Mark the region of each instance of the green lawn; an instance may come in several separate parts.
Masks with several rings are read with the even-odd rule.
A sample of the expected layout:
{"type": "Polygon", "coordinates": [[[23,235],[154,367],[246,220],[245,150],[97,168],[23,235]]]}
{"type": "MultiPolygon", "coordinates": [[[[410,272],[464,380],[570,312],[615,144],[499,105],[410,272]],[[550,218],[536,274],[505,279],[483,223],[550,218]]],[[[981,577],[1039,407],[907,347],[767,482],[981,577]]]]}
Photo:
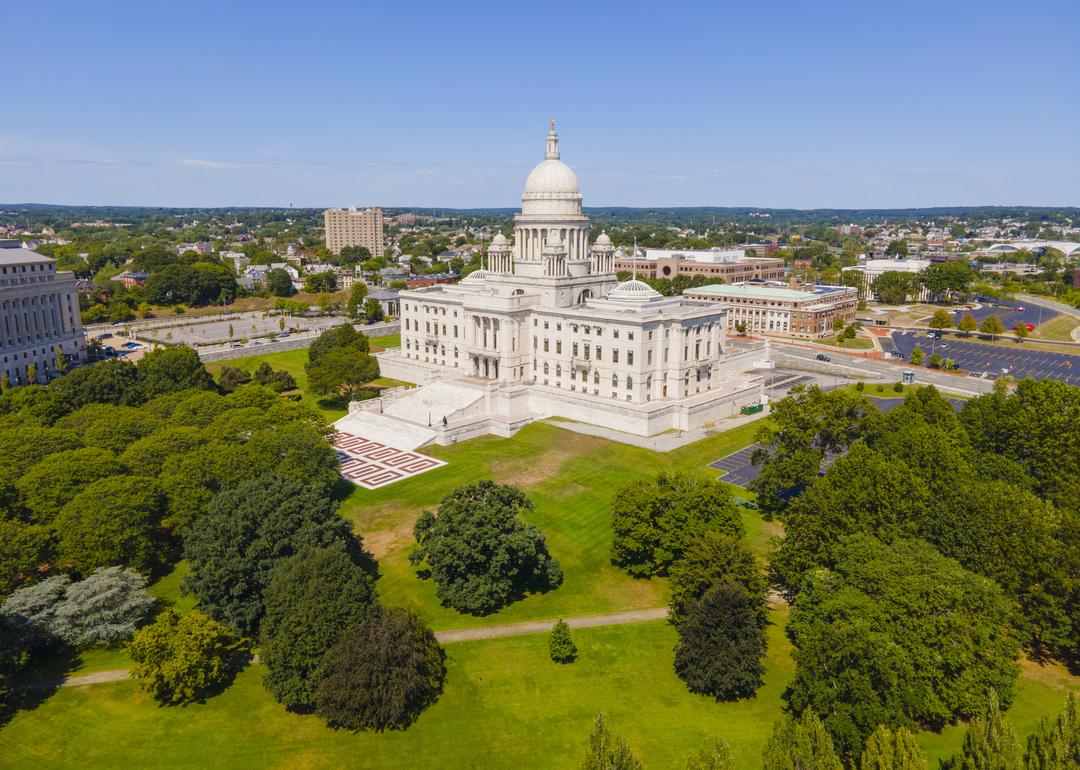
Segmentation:
{"type": "MultiPolygon", "coordinates": [[[[738,768],[760,768],[760,751],[782,709],[782,693],[793,673],[790,645],[783,632],[787,609],[782,606],[772,612],[765,683],[753,699],[724,704],[688,693],[671,668],[674,630],[663,621],[575,631],[581,657],[563,667],[548,660],[546,634],[446,645],[448,676],[443,697],[405,732],[351,734],[327,729],[318,717],[289,714],[266,694],[261,685],[262,666],[251,666],[222,694],[188,707],[160,707],[129,681],[60,689],[34,711],[20,712],[0,732],[0,766],[26,768],[249,768],[338,767],[375,768],[575,768],[583,756],[594,713],[603,710],[612,728],[624,734],[648,769],[684,768],[687,754],[710,736],[724,738],[732,748],[738,768]]],[[[1077,681],[1056,667],[1046,670],[1027,665],[1009,716],[1022,744],[1041,718],[1054,716],[1077,681]]],[[[922,733],[917,738],[934,766],[962,743],[963,727],[949,727],[940,734],[922,733]]]]}
{"type": "Polygon", "coordinates": [[[831,337],[825,339],[815,340],[819,343],[839,347],[844,349],[865,350],[873,349],[874,345],[873,341],[866,337],[857,337],[840,341],[837,337],[831,337]]]}
{"type": "MultiPolygon", "coordinates": [[[[704,470],[706,464],[751,443],[760,424],[756,422],[666,454],[583,435],[548,424],[532,424],[510,439],[483,437],[448,447],[426,448],[424,452],[447,461],[449,465],[375,491],[355,488],[342,504],[341,513],[352,522],[380,563],[379,593],[386,603],[414,608],[438,630],[552,617],[602,613],[662,606],[667,600],[666,580],[635,580],[610,563],[611,530],[609,508],[612,495],[621,486],[639,479],[652,479],[662,470],[704,470]],[[563,586],[552,592],[527,597],[492,616],[477,619],[440,606],[432,581],[420,581],[407,557],[414,544],[411,527],[421,510],[436,508],[441,498],[459,485],[487,478],[523,487],[537,507],[528,520],[544,530],[549,548],[566,573],[563,586]]],[[[769,539],[759,531],[767,528],[757,515],[747,512],[750,539],[760,545],[769,539]]]]}
{"type": "Polygon", "coordinates": [[[377,336],[369,337],[369,342],[371,346],[386,349],[400,347],[400,334],[377,336]]]}
{"type": "MultiPolygon", "coordinates": [[[[62,689],[34,711],[20,713],[0,733],[0,765],[15,767],[185,767],[544,768],[574,767],[582,760],[595,712],[604,711],[612,727],[626,735],[648,768],[684,768],[687,754],[709,735],[724,737],[734,749],[739,767],[755,767],[780,705],[780,696],[792,673],[789,645],[780,625],[770,627],[767,681],[754,699],[726,705],[689,693],[674,674],[671,662],[675,633],[665,621],[576,631],[580,657],[571,665],[559,666],[548,659],[546,634],[447,645],[447,685],[441,699],[405,732],[351,734],[327,729],[317,717],[290,715],[261,689],[261,666],[251,666],[222,694],[202,704],[180,707],[159,707],[129,681],[62,689]]],[[[783,624],[783,609],[775,617],[783,624]]]]}
{"type": "Polygon", "coordinates": [[[1073,316],[1060,314],[1054,318],[1038,326],[1032,334],[1032,338],[1042,340],[1072,342],[1072,331],[1080,324],[1080,320],[1073,316]]]}
{"type": "MultiPolygon", "coordinates": [[[[302,401],[309,404],[318,410],[331,422],[347,414],[347,410],[332,405],[311,394],[306,391],[307,379],[304,367],[307,362],[308,350],[305,348],[244,357],[206,364],[207,370],[216,377],[224,366],[233,366],[252,373],[263,361],[276,370],[285,370],[291,374],[302,392],[302,401]]],[[[389,378],[378,378],[370,384],[375,387],[385,388],[411,384],[389,378]]],[[[400,339],[397,334],[384,337],[371,338],[371,344],[377,344],[375,340],[391,341],[400,339]]]]}

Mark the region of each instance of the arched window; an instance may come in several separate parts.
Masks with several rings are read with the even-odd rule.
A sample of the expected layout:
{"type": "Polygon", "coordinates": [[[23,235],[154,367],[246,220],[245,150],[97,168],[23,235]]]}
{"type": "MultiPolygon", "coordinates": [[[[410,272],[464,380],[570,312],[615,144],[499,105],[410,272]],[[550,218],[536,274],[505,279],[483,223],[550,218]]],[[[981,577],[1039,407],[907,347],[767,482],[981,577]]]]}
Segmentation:
{"type": "Polygon", "coordinates": [[[545,361],[543,370],[545,375],[549,373],[549,364],[545,361]]]}
{"type": "Polygon", "coordinates": [[[612,376],[612,387],[614,388],[618,386],[618,378],[617,374],[613,373],[612,376]]]}
{"type": "Polygon", "coordinates": [[[633,383],[632,378],[632,377],[628,375],[626,379],[626,389],[631,391],[633,383]]]}
{"type": "Polygon", "coordinates": [[[578,299],[578,304],[583,304],[587,300],[593,297],[593,293],[591,289],[585,289],[580,292],[578,299]]]}
{"type": "Polygon", "coordinates": [[[561,377],[561,372],[562,374],[561,368],[561,364],[557,364],[556,369],[556,375],[557,377],[561,377]]]}
{"type": "Polygon", "coordinates": [[[520,289],[516,289],[512,292],[512,296],[519,296],[525,294],[524,290],[519,288],[520,289]]]}
{"type": "Polygon", "coordinates": [[[600,381],[600,376],[598,371],[594,371],[594,378],[593,380],[594,384],[598,385],[600,381]]]}

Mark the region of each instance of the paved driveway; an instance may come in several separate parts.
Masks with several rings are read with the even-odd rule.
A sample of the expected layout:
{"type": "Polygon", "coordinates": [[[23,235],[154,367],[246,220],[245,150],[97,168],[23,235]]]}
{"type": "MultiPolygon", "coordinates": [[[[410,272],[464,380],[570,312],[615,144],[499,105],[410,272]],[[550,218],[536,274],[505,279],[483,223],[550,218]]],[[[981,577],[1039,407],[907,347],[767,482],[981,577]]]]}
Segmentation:
{"type": "Polygon", "coordinates": [[[920,347],[928,358],[932,351],[955,361],[961,369],[978,374],[985,372],[994,377],[1001,375],[1004,368],[1009,375],[1021,379],[1030,378],[1035,380],[1052,379],[1080,386],[1080,355],[1049,352],[1027,347],[1022,342],[999,346],[964,341],[949,337],[936,342],[927,338],[908,333],[893,333],[892,344],[896,353],[908,360],[915,347],[920,347]]]}

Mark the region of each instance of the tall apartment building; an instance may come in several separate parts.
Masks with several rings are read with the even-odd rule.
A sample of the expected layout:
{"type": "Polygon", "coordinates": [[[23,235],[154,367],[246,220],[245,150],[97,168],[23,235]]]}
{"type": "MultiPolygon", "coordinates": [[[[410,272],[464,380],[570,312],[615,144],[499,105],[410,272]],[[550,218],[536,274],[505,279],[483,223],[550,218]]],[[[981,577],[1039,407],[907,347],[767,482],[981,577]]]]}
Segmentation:
{"type": "Polygon", "coordinates": [[[85,338],[81,323],[75,276],[70,272],[56,272],[54,260],[21,247],[20,241],[2,240],[0,244],[0,373],[6,374],[12,385],[28,384],[28,367],[34,363],[38,381],[45,382],[54,373],[57,348],[62,356],[83,358],[85,354],[85,338]]]}
{"type": "Polygon", "coordinates": [[[377,207],[359,211],[354,205],[346,209],[328,209],[324,213],[326,247],[335,254],[340,254],[342,249],[349,246],[366,247],[373,256],[382,256],[384,249],[384,223],[382,210],[377,207]]]}

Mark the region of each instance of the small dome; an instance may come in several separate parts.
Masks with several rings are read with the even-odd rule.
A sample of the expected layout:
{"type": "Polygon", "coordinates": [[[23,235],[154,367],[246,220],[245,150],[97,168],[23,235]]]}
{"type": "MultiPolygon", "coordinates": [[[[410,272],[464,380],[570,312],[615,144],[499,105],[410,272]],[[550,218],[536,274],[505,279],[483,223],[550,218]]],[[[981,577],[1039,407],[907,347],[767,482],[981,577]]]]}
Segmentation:
{"type": "Polygon", "coordinates": [[[610,247],[612,244],[611,238],[606,233],[604,230],[597,238],[594,245],[599,246],[610,247]]]}
{"type": "Polygon", "coordinates": [[[478,284],[486,281],[490,274],[485,269],[481,268],[470,273],[459,282],[466,284],[478,284]]]}
{"type": "Polygon", "coordinates": [[[493,246],[504,246],[508,245],[508,240],[504,234],[498,233],[493,237],[491,244],[493,246]]]}
{"type": "Polygon", "coordinates": [[[536,166],[529,175],[526,181],[523,196],[523,201],[531,198],[556,198],[560,197],[581,198],[579,183],[575,173],[567,164],[557,159],[546,159],[536,166]]]}
{"type": "Polygon", "coordinates": [[[636,279],[631,279],[618,284],[616,288],[607,295],[607,299],[615,300],[634,301],[650,301],[658,298],[662,298],[663,296],[646,283],[636,279]]]}

